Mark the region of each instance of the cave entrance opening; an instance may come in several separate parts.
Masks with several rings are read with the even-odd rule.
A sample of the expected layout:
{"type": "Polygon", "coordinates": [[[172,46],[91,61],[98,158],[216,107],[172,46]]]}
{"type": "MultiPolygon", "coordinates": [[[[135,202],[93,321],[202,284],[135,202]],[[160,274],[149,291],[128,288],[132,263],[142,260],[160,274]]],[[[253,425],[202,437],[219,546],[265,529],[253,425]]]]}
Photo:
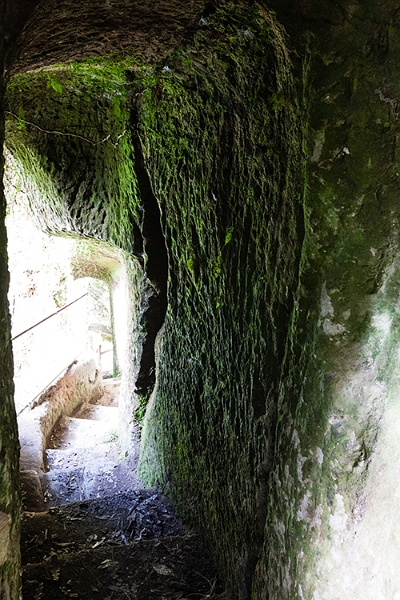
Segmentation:
{"type": "MultiPolygon", "coordinates": [[[[155,592],[164,597],[187,595],[210,597],[218,590],[215,569],[199,537],[192,534],[189,540],[184,527],[163,495],[156,489],[144,489],[136,477],[140,443],[139,428],[130,402],[115,402],[120,378],[102,379],[97,365],[73,360],[63,377],[38,398],[38,407],[22,409],[18,421],[21,449],[21,477],[23,505],[21,544],[23,597],[47,600],[64,597],[92,598],[94,594],[106,598],[136,597],[139,589],[142,598],[151,598],[155,592]],[[81,398],[66,411],[72,389],[82,387],[89,400],[81,403],[81,398]],[[124,442],[120,438],[129,422],[129,452],[124,451],[124,442]],[[55,409],[62,404],[61,414],[55,409]]],[[[146,287],[145,306],[153,324],[143,342],[143,356],[136,380],[131,370],[136,360],[133,336],[127,340],[127,331],[135,331],[128,317],[133,297],[140,302],[139,291],[128,277],[129,261],[125,264],[106,244],[93,240],[72,240],[75,245],[73,266],[79,286],[90,275],[92,284],[75,291],[71,305],[65,291],[66,279],[60,272],[64,252],[55,247],[54,243],[68,244],[71,240],[46,236],[46,254],[53,254],[54,268],[45,268],[43,256],[38,259],[38,266],[30,269],[21,261],[29,284],[25,295],[26,306],[31,306],[37,294],[40,280],[47,286],[51,300],[62,305],[31,331],[38,331],[47,324],[54,329],[54,319],[68,317],[72,310],[80,311],[85,318],[71,336],[76,344],[83,332],[88,336],[87,313],[82,308],[94,294],[103,307],[107,303],[100,298],[108,293],[112,300],[109,304],[113,347],[112,374],[119,374],[119,357],[123,357],[121,389],[125,382],[139,381],[143,391],[150,389],[154,376],[154,340],[161,325],[165,311],[161,301],[150,302],[155,294],[153,288],[146,287]],[[50,286],[51,273],[56,284],[50,286]]],[[[46,340],[34,351],[40,366],[45,360],[46,340]]],[[[20,219],[16,226],[25,241],[29,238],[27,226],[20,219]]],[[[156,273],[157,257],[153,252],[147,266],[152,274],[156,273]]],[[[110,356],[102,343],[96,358],[110,356]]],[[[88,333],[104,333],[104,322],[88,333]]],[[[28,239],[29,254],[35,257],[36,251],[28,239]]],[[[33,320],[33,311],[28,307],[29,326],[33,320]]],[[[56,334],[57,347],[62,344],[60,331],[56,334]]],[[[12,243],[9,243],[10,265],[12,269],[12,243]]],[[[11,309],[14,304],[11,285],[11,309]]]]}
{"type": "Polygon", "coordinates": [[[7,157],[5,184],[7,203],[7,225],[10,284],[8,297],[11,317],[14,366],[15,406],[17,412],[21,450],[21,475],[24,509],[38,510],[87,498],[103,496],[118,488],[130,486],[132,478],[117,464],[121,459],[119,400],[121,383],[121,363],[117,347],[117,337],[121,337],[120,317],[127,312],[120,274],[122,266],[119,256],[104,243],[73,237],[59,237],[42,232],[35,222],[11,159],[7,157]]]}

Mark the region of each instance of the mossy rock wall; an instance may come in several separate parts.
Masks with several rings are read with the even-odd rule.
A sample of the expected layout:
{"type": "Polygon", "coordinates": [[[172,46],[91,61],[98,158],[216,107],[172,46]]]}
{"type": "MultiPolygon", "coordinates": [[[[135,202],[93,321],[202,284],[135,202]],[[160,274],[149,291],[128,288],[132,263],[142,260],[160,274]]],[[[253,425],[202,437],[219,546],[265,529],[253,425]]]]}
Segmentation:
{"type": "Polygon", "coordinates": [[[39,226],[51,234],[77,234],[108,241],[131,253],[140,252],[140,235],[137,230],[140,209],[135,172],[132,168],[134,159],[127,105],[127,87],[122,68],[106,70],[96,62],[90,65],[57,67],[50,71],[15,76],[7,88],[7,144],[22,175],[24,187],[29,194],[30,205],[39,226]]]}
{"type": "Polygon", "coordinates": [[[396,2],[388,2],[384,8],[372,2],[310,5],[272,2],[278,17],[291,35],[288,43],[304,60],[296,66],[299,84],[307,66],[306,92],[309,112],[308,181],[305,246],[296,340],[299,351],[290,357],[290,370],[299,386],[288,390],[279,411],[277,455],[263,551],[256,570],[253,597],[321,599],[394,597],[398,591],[395,573],[398,558],[397,527],[389,515],[397,513],[397,486],[392,479],[398,463],[389,431],[397,432],[399,325],[399,168],[397,141],[399,124],[397,110],[399,70],[398,59],[399,25],[396,2]]]}
{"type": "Polygon", "coordinates": [[[225,581],[241,599],[250,597],[254,570],[261,549],[266,516],[270,468],[274,461],[275,432],[281,380],[285,376],[297,306],[298,282],[304,229],[303,216],[304,176],[300,116],[283,31],[270,14],[227,4],[208,17],[207,25],[195,37],[194,44],[168,60],[147,85],[138,101],[139,133],[156,197],[160,202],[169,260],[168,307],[160,353],[157,389],[145,424],[140,473],[145,480],[161,484],[175,500],[184,516],[203,532],[212,548],[225,581]]]}
{"type": "MultiPolygon", "coordinates": [[[[3,189],[3,168],[4,116],[2,111],[4,90],[4,82],[0,77],[0,222],[0,524],[0,538],[1,542],[0,561],[0,597],[5,600],[13,600],[19,598],[20,590],[20,554],[19,549],[20,511],[21,507],[19,485],[19,447],[15,409],[13,401],[13,368],[11,342],[11,330],[9,310],[7,296],[9,277],[7,262],[7,244],[5,222],[6,205],[3,189]]],[[[0,6],[0,69],[2,73],[4,67],[2,45],[3,40],[4,6],[0,6]]]]}

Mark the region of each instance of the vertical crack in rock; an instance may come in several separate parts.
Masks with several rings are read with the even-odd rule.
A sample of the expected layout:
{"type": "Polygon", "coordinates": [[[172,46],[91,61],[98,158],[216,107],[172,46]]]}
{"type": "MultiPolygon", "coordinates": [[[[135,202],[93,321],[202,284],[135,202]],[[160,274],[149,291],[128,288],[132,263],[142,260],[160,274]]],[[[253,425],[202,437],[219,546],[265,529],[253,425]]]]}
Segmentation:
{"type": "Polygon", "coordinates": [[[131,122],[133,134],[133,143],[135,154],[135,168],[142,206],[142,215],[141,230],[143,242],[144,268],[148,281],[148,289],[144,299],[143,313],[141,323],[144,334],[139,372],[136,383],[136,391],[143,396],[149,396],[155,383],[155,342],[156,336],[164,322],[167,304],[168,256],[161,221],[161,212],[156,198],[153,193],[149,177],[146,169],[139,138],[135,132],[137,131],[138,117],[137,111],[134,106],[131,112],[131,122]]]}

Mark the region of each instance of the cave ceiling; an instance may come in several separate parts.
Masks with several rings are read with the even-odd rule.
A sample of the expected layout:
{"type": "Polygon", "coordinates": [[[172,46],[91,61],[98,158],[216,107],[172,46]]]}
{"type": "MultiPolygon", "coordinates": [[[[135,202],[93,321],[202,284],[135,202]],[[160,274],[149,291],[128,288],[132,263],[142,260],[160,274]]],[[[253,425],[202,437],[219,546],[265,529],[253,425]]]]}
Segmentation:
{"type": "Polygon", "coordinates": [[[6,2],[6,39],[7,68],[10,74],[35,70],[53,65],[77,60],[91,56],[128,52],[132,56],[136,56],[142,61],[159,61],[181,45],[189,38],[198,24],[201,15],[212,7],[210,3],[203,0],[161,0],[150,2],[143,0],[107,0],[100,2],[96,0],[77,1],[73,0],[42,0],[20,0],[16,2],[6,2]]]}

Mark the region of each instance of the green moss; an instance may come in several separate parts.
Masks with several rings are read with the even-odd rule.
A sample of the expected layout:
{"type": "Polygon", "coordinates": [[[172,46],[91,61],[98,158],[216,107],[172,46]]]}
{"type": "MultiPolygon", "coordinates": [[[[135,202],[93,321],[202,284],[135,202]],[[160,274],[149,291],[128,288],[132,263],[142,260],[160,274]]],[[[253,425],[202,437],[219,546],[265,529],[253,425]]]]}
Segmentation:
{"type": "Polygon", "coordinates": [[[191,256],[187,261],[187,267],[190,272],[193,273],[195,272],[196,257],[191,256]]]}
{"type": "Polygon", "coordinates": [[[71,260],[72,271],[74,278],[85,277],[90,277],[102,280],[108,284],[112,284],[117,279],[122,266],[123,258],[117,253],[113,247],[102,242],[87,239],[83,239],[76,242],[75,250],[71,260]]]}
{"type": "Polygon", "coordinates": [[[50,73],[40,72],[15,76],[8,87],[7,144],[23,174],[25,187],[31,190],[30,199],[34,213],[43,228],[51,232],[81,233],[109,241],[128,251],[132,249],[132,227],[139,219],[139,200],[133,164],[134,154],[131,138],[128,86],[123,65],[100,60],[53,68],[50,73]],[[40,196],[49,197],[47,207],[41,204],[40,196]]]}
{"type": "Polygon", "coordinates": [[[161,205],[170,263],[170,295],[161,354],[157,393],[144,427],[140,472],[148,483],[159,483],[171,495],[183,514],[202,530],[213,550],[227,582],[239,589],[248,583],[262,536],[263,518],[258,516],[257,500],[264,485],[259,478],[260,466],[271,461],[276,394],[276,374],[282,372],[290,323],[298,281],[299,256],[301,252],[304,175],[301,132],[288,58],[280,29],[270,15],[224,2],[210,19],[208,28],[199,30],[190,46],[168,59],[168,64],[144,73],[136,72],[133,83],[138,98],[139,134],[155,193],[161,205]]]}
{"type": "Polygon", "coordinates": [[[63,94],[63,86],[54,78],[49,74],[47,74],[47,88],[52,89],[57,93],[61,95],[63,94]]]}
{"type": "Polygon", "coordinates": [[[226,232],[225,239],[225,245],[229,244],[232,240],[233,233],[234,229],[233,227],[228,227],[226,232]]]}

